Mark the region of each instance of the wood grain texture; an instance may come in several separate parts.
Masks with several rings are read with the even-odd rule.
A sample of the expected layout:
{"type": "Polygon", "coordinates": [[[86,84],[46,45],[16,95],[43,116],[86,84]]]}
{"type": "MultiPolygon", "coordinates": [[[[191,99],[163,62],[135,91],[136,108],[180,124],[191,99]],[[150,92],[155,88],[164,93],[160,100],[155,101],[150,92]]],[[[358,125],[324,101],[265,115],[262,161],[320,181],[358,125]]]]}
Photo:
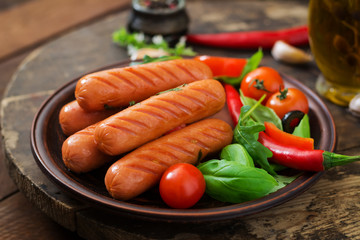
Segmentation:
{"type": "Polygon", "coordinates": [[[25,197],[21,193],[17,193],[0,202],[0,225],[1,239],[12,240],[24,239],[33,240],[45,240],[49,239],[60,240],[66,239],[70,240],[81,239],[72,232],[63,228],[39,210],[33,207],[25,197]]]}
{"type": "MultiPolygon", "coordinates": [[[[14,73],[21,62],[26,56],[29,52],[20,55],[12,58],[6,61],[7,62],[0,63],[0,99],[2,99],[4,93],[8,82],[9,82],[11,77],[14,73]]],[[[0,190],[0,202],[4,198],[13,193],[17,191],[17,189],[11,178],[9,176],[5,162],[5,157],[3,149],[3,145],[1,143],[0,148],[0,181],[1,185],[0,190]]],[[[0,115],[1,118],[1,112],[0,115]]]]}
{"type": "Polygon", "coordinates": [[[0,42],[0,60],[30,46],[34,46],[47,40],[51,37],[57,36],[64,31],[89,21],[89,19],[93,19],[122,9],[131,2],[128,0],[81,0],[77,1],[69,0],[32,0],[23,3],[0,12],[0,42]]]}
{"type": "MultiPolygon", "coordinates": [[[[360,163],[354,163],[327,171],[318,182],[304,193],[281,205],[261,213],[228,222],[199,224],[191,226],[138,221],[125,217],[120,217],[97,211],[72,198],[49,181],[36,166],[31,154],[28,137],[30,124],[34,115],[42,101],[56,89],[71,79],[83,73],[127,58],[126,50],[112,44],[110,36],[113,31],[126,22],[128,12],[121,12],[67,34],[37,49],[26,58],[16,73],[3,102],[3,108],[6,113],[2,118],[2,134],[5,140],[7,159],[12,177],[29,201],[46,214],[66,228],[76,229],[78,235],[86,239],[360,239],[359,203],[360,163]],[[72,222],[66,226],[67,218],[72,222]],[[23,120],[17,118],[21,113],[23,120]]],[[[229,23],[228,29],[272,29],[306,23],[306,1],[294,1],[290,2],[278,1],[198,1],[188,1],[189,13],[193,21],[190,28],[193,32],[219,31],[229,23]],[[303,13],[298,15],[294,9],[303,13]],[[218,16],[225,16],[223,21],[218,16]]],[[[344,108],[337,106],[323,99],[335,119],[338,137],[336,152],[351,155],[360,155],[360,120],[354,117],[344,108]]],[[[313,89],[319,71],[315,64],[300,67],[282,64],[275,61],[267,50],[261,64],[273,67],[284,73],[292,76],[313,89]]],[[[219,55],[238,57],[249,57],[255,50],[236,51],[196,46],[194,49],[200,54],[219,55]]],[[[41,224],[41,217],[36,216],[37,224],[41,224]]],[[[12,214],[4,211],[0,218],[5,214],[12,214]]],[[[23,223],[16,222],[21,227],[23,223]]],[[[49,231],[54,229],[48,226],[49,231]]]]}

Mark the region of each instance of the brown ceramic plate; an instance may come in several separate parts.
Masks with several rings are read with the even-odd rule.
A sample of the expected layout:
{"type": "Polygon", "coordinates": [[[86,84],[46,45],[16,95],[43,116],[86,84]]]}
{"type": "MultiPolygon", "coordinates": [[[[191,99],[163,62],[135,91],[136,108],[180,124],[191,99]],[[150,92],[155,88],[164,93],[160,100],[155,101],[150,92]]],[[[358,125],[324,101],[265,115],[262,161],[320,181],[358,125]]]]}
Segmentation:
{"type": "MultiPolygon", "coordinates": [[[[297,179],[285,187],[269,195],[259,199],[239,204],[230,204],[217,201],[205,195],[193,208],[182,210],[168,208],[162,201],[156,188],[150,190],[137,198],[127,202],[115,200],[107,193],[103,180],[108,166],[86,174],[78,175],[67,170],[62,161],[61,152],[62,142],[67,138],[61,131],[58,119],[58,115],[62,106],[74,99],[74,90],[78,78],[71,81],[58,90],[43,103],[34,119],[31,134],[31,147],[36,161],[41,169],[51,180],[65,191],[96,209],[108,210],[114,214],[120,214],[148,220],[183,222],[198,222],[231,219],[256,213],[281,204],[295,197],[305,191],[321,177],[322,173],[302,172],[297,179]]],[[[301,90],[307,95],[310,106],[309,114],[311,129],[311,134],[314,139],[317,148],[329,151],[334,151],[336,136],[334,123],[330,113],[320,98],[311,90],[296,80],[288,76],[283,76],[287,87],[295,87],[301,90]]],[[[121,67],[127,66],[130,62],[124,62],[103,68],[121,67]]]]}

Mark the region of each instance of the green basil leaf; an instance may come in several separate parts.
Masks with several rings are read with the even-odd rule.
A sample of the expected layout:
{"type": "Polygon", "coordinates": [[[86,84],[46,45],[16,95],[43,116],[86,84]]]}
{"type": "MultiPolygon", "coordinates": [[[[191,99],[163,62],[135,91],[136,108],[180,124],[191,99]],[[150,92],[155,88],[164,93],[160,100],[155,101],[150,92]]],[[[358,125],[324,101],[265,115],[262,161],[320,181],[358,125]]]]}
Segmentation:
{"type": "MultiPolygon", "coordinates": [[[[274,110],[265,106],[261,104],[251,113],[251,118],[257,122],[259,123],[270,122],[274,123],[278,128],[282,130],[283,129],[281,120],[274,111],[274,110]]],[[[240,89],[240,96],[241,100],[244,105],[252,106],[257,105],[259,101],[254,100],[256,99],[249,98],[243,95],[242,91],[240,89]]]]}
{"type": "Polygon", "coordinates": [[[245,75],[254,70],[258,67],[263,57],[263,53],[261,47],[256,53],[251,56],[244,67],[244,68],[240,76],[241,81],[245,76],[245,75]]]}
{"type": "Polygon", "coordinates": [[[211,160],[199,165],[198,168],[203,174],[206,182],[206,193],[213,198],[223,202],[238,203],[244,202],[260,198],[270,193],[271,190],[278,184],[275,178],[262,169],[251,167],[247,167],[235,161],[217,160],[211,160]]]}
{"type": "Polygon", "coordinates": [[[289,168],[287,167],[279,164],[273,163],[269,163],[272,169],[276,172],[281,171],[289,168]]]}
{"type": "Polygon", "coordinates": [[[218,76],[214,78],[225,83],[235,86],[237,88],[239,87],[242,80],[242,78],[240,77],[234,77],[222,76],[218,76]]]}
{"type": "Polygon", "coordinates": [[[238,162],[238,163],[248,167],[254,167],[254,163],[253,160],[245,148],[240,144],[230,144],[223,148],[220,155],[221,159],[223,159],[229,161],[234,161],[238,162]]]}
{"type": "Polygon", "coordinates": [[[158,62],[173,60],[178,59],[182,59],[182,57],[178,56],[168,56],[154,57],[154,58],[147,55],[145,55],[142,63],[145,64],[145,63],[158,62]]]}
{"type": "Polygon", "coordinates": [[[304,116],[298,125],[299,126],[296,126],[293,133],[294,135],[306,138],[310,138],[310,127],[309,118],[307,114],[304,115],[304,116]]]}
{"type": "Polygon", "coordinates": [[[272,168],[269,163],[267,159],[272,157],[272,152],[267,148],[259,142],[257,141],[258,133],[265,130],[265,126],[263,124],[252,121],[253,120],[246,119],[247,113],[251,111],[251,108],[248,106],[244,106],[241,108],[241,112],[238,124],[237,125],[234,130],[234,141],[239,144],[243,145],[250,155],[255,162],[272,175],[276,175],[276,172],[272,168]]]}
{"type": "Polygon", "coordinates": [[[256,69],[259,65],[263,57],[263,54],[262,49],[260,49],[248,59],[247,62],[244,67],[240,76],[238,77],[234,77],[222,76],[216,77],[216,79],[225,83],[230,84],[234,86],[238,87],[245,76],[250,72],[256,69]]]}
{"type": "Polygon", "coordinates": [[[275,179],[278,183],[278,185],[274,186],[274,188],[269,192],[271,193],[276,191],[284,187],[289,184],[297,178],[300,174],[299,174],[292,176],[288,176],[280,175],[274,176],[275,179]]]}

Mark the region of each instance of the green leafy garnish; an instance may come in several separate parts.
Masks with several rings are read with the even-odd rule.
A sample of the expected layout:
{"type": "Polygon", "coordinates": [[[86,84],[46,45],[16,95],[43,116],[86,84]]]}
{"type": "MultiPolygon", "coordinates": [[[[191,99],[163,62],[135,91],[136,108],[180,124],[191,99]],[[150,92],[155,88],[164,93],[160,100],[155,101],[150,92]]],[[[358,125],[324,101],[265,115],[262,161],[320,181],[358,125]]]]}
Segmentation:
{"type": "Polygon", "coordinates": [[[295,127],[293,134],[294,135],[306,138],[310,138],[310,127],[309,118],[307,114],[305,114],[298,125],[298,126],[295,127]]]}
{"type": "Polygon", "coordinates": [[[263,53],[261,47],[257,52],[250,57],[247,62],[242,71],[241,75],[238,77],[232,77],[222,76],[215,78],[226,83],[230,84],[234,86],[239,86],[245,75],[254,70],[258,67],[263,57],[263,53]]]}
{"type": "Polygon", "coordinates": [[[250,155],[245,148],[241,144],[235,143],[236,144],[232,144],[228,145],[222,149],[220,156],[220,158],[226,160],[231,161],[235,161],[245,166],[250,167],[254,167],[254,163],[253,160],[250,155]]]}
{"type": "MultiPolygon", "coordinates": [[[[276,175],[276,172],[273,170],[268,161],[268,158],[272,157],[272,152],[267,148],[259,142],[257,140],[259,131],[265,131],[265,126],[261,123],[256,122],[252,119],[250,117],[251,114],[258,105],[254,105],[253,107],[248,106],[244,106],[241,108],[241,112],[238,124],[237,125],[234,130],[234,141],[239,144],[243,145],[250,155],[255,162],[272,175],[276,175]]],[[[261,99],[258,101],[261,102],[261,99]]]]}
{"type": "Polygon", "coordinates": [[[151,57],[147,55],[145,55],[143,59],[143,60],[142,64],[143,63],[158,62],[171,60],[180,59],[183,57],[177,56],[167,56],[155,57],[151,57]]]}
{"type": "Polygon", "coordinates": [[[300,173],[293,176],[289,176],[279,175],[274,176],[274,177],[278,183],[278,185],[274,186],[274,188],[268,193],[270,193],[274,192],[284,187],[289,184],[297,178],[300,174],[300,173]]]}
{"type": "Polygon", "coordinates": [[[194,56],[197,54],[190,47],[186,47],[186,38],[184,37],[180,38],[179,42],[175,46],[174,48],[170,47],[168,43],[161,35],[157,35],[153,37],[149,40],[143,33],[129,33],[125,28],[121,28],[112,34],[112,38],[113,42],[123,47],[127,47],[130,55],[134,51],[138,49],[145,48],[161,49],[167,52],[171,55],[178,56],[194,56]]]}
{"type": "Polygon", "coordinates": [[[210,160],[199,165],[198,168],[202,173],[206,182],[206,193],[213,198],[223,202],[238,203],[249,201],[262,197],[270,193],[278,184],[275,178],[262,169],[253,167],[245,166],[237,161],[217,160],[210,160]]]}
{"type": "Polygon", "coordinates": [[[180,87],[183,87],[187,85],[188,84],[184,84],[180,86],[175,88],[170,89],[160,92],[154,95],[161,95],[161,94],[173,91],[180,91],[183,89],[180,87]]]}
{"type": "Polygon", "coordinates": [[[240,96],[241,100],[244,105],[253,106],[257,105],[257,106],[251,113],[251,118],[257,122],[263,124],[265,121],[268,122],[274,123],[278,128],[282,130],[283,128],[281,120],[278,116],[274,111],[274,110],[265,106],[261,104],[258,103],[262,101],[257,101],[254,99],[244,96],[241,90],[240,91],[240,96]]]}
{"type": "Polygon", "coordinates": [[[155,57],[151,57],[147,55],[145,55],[142,61],[138,61],[132,62],[131,61],[130,66],[139,65],[147,63],[158,62],[173,60],[178,59],[182,59],[182,57],[178,56],[167,56],[155,57]]]}
{"type": "Polygon", "coordinates": [[[254,70],[258,67],[263,57],[263,53],[261,47],[257,52],[250,57],[247,63],[244,68],[240,77],[242,80],[245,76],[245,75],[254,70]]]}

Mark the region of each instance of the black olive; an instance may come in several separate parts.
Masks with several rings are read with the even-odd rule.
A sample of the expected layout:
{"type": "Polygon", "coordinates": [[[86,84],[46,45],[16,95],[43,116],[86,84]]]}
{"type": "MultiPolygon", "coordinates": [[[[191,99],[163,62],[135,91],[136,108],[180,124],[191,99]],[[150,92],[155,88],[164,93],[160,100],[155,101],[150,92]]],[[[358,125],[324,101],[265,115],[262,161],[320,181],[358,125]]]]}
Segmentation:
{"type": "Polygon", "coordinates": [[[293,132],[295,128],[300,122],[304,116],[305,114],[305,113],[301,111],[295,110],[296,111],[291,111],[285,114],[286,115],[282,118],[282,122],[283,130],[284,131],[288,133],[293,133],[293,132]]]}

